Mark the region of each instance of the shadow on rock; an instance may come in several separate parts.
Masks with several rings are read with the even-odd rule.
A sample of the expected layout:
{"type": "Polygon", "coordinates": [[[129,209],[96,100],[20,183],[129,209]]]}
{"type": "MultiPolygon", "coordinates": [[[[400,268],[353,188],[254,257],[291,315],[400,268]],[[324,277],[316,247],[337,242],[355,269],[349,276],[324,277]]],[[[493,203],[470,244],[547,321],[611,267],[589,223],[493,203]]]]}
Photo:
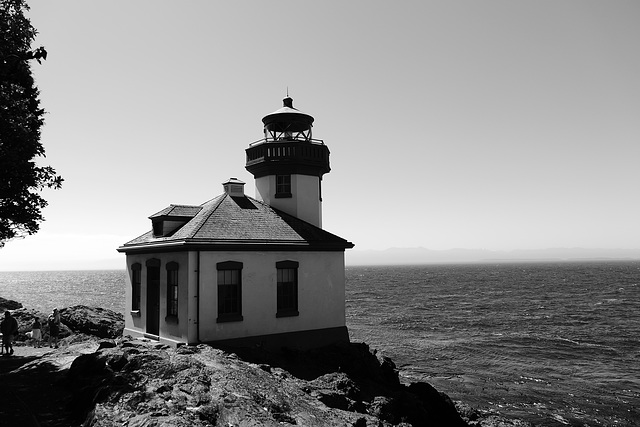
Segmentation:
{"type": "Polygon", "coordinates": [[[242,360],[257,364],[263,369],[277,367],[287,371],[297,378],[309,381],[305,390],[326,405],[333,408],[369,414],[380,420],[394,425],[405,423],[415,426],[468,426],[459,415],[452,400],[445,394],[439,392],[428,383],[413,383],[408,386],[401,384],[395,364],[390,358],[382,356],[373,351],[364,343],[350,343],[306,351],[295,351],[287,349],[276,352],[259,349],[232,348],[228,347],[221,349],[237,354],[242,360]]]}
{"type": "Polygon", "coordinates": [[[1,424],[8,427],[15,426],[26,427],[35,426],[68,427],[72,411],[70,405],[71,397],[66,386],[66,377],[56,364],[40,361],[39,357],[14,357],[0,360],[0,367],[2,372],[0,379],[1,386],[0,391],[0,416],[1,424]]]}

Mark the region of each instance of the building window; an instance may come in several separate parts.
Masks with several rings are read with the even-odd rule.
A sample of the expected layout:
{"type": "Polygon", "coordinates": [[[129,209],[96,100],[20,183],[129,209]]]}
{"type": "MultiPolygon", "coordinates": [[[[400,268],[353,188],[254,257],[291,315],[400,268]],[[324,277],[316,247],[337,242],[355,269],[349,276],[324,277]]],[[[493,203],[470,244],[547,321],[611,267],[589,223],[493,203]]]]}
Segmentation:
{"type": "Polygon", "coordinates": [[[170,262],[166,265],[167,273],[167,317],[171,317],[176,318],[178,317],[178,263],[174,262],[170,262]]]}
{"type": "Polygon", "coordinates": [[[276,263],[277,275],[277,310],[276,317],[282,317],[295,316],[299,315],[298,308],[298,262],[294,261],[281,261],[276,263]]]}
{"type": "Polygon", "coordinates": [[[217,263],[218,308],[218,313],[217,322],[243,321],[242,310],[242,262],[228,261],[226,262],[217,263]]]}
{"type": "Polygon", "coordinates": [[[292,198],[291,187],[291,175],[276,175],[276,189],[275,198],[292,198]]]}
{"type": "Polygon", "coordinates": [[[152,221],[153,233],[153,237],[162,237],[163,235],[163,221],[159,220],[154,220],[156,221],[152,221]]]}
{"type": "Polygon", "coordinates": [[[131,311],[139,314],[140,310],[141,300],[141,271],[142,271],[140,263],[134,263],[131,267],[131,276],[132,292],[131,307],[131,311]]]}

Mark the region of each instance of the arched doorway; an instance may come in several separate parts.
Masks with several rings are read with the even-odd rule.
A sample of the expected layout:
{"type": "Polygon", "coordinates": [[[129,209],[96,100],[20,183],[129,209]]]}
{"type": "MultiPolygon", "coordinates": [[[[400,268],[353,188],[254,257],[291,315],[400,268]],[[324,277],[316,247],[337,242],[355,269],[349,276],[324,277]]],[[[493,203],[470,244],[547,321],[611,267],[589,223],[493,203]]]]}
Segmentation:
{"type": "Polygon", "coordinates": [[[147,289],[146,309],[146,332],[151,335],[159,336],[160,304],[160,267],[161,263],[159,259],[149,259],[146,263],[147,273],[146,291],[147,289]]]}

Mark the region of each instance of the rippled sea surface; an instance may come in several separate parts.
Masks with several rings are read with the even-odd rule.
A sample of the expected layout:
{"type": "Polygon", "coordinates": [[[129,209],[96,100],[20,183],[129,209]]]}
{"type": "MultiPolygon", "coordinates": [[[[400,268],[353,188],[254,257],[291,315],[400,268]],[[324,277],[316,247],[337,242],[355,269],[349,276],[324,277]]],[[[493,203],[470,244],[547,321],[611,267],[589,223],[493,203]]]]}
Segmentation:
{"type": "MultiPolygon", "coordinates": [[[[640,426],[640,262],[545,263],[352,267],[347,267],[347,323],[352,341],[363,341],[394,359],[406,381],[425,380],[450,396],[474,407],[524,419],[540,426],[640,426]]],[[[48,312],[53,308],[80,304],[101,306],[123,313],[125,271],[0,272],[0,296],[22,302],[26,307],[48,312]]]]}
{"type": "Polygon", "coordinates": [[[640,262],[591,262],[585,263],[488,264],[399,267],[352,267],[347,270],[347,320],[352,340],[368,342],[394,359],[406,379],[427,381],[456,400],[461,400],[475,407],[523,419],[542,426],[640,426],[640,262]]]}
{"type": "Polygon", "coordinates": [[[20,302],[27,308],[38,310],[47,314],[57,307],[62,308],[77,305],[97,306],[124,313],[125,270],[99,270],[97,271],[44,271],[22,272],[0,272],[0,297],[20,302]]]}

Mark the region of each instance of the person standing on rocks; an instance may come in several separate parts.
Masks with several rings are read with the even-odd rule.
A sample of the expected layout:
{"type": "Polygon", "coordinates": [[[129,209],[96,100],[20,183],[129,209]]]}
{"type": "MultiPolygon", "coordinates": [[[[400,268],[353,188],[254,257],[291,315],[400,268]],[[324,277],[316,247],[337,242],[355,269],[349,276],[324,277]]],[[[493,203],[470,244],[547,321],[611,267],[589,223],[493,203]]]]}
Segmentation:
{"type": "Polygon", "coordinates": [[[48,316],[49,336],[49,347],[52,347],[52,343],[55,344],[55,348],[58,348],[58,339],[60,320],[60,315],[57,308],[54,308],[52,313],[48,316]]]}
{"type": "Polygon", "coordinates": [[[12,343],[14,336],[18,331],[18,323],[16,319],[12,317],[10,311],[6,310],[4,314],[5,314],[5,318],[0,324],[0,330],[3,335],[3,342],[2,344],[5,350],[7,355],[12,355],[14,352],[12,345],[12,343]]]}
{"type": "Polygon", "coordinates": [[[41,332],[42,327],[40,321],[41,320],[37,317],[36,317],[33,323],[32,328],[32,334],[33,344],[34,348],[39,348],[41,344],[42,333],[41,332]]]}

